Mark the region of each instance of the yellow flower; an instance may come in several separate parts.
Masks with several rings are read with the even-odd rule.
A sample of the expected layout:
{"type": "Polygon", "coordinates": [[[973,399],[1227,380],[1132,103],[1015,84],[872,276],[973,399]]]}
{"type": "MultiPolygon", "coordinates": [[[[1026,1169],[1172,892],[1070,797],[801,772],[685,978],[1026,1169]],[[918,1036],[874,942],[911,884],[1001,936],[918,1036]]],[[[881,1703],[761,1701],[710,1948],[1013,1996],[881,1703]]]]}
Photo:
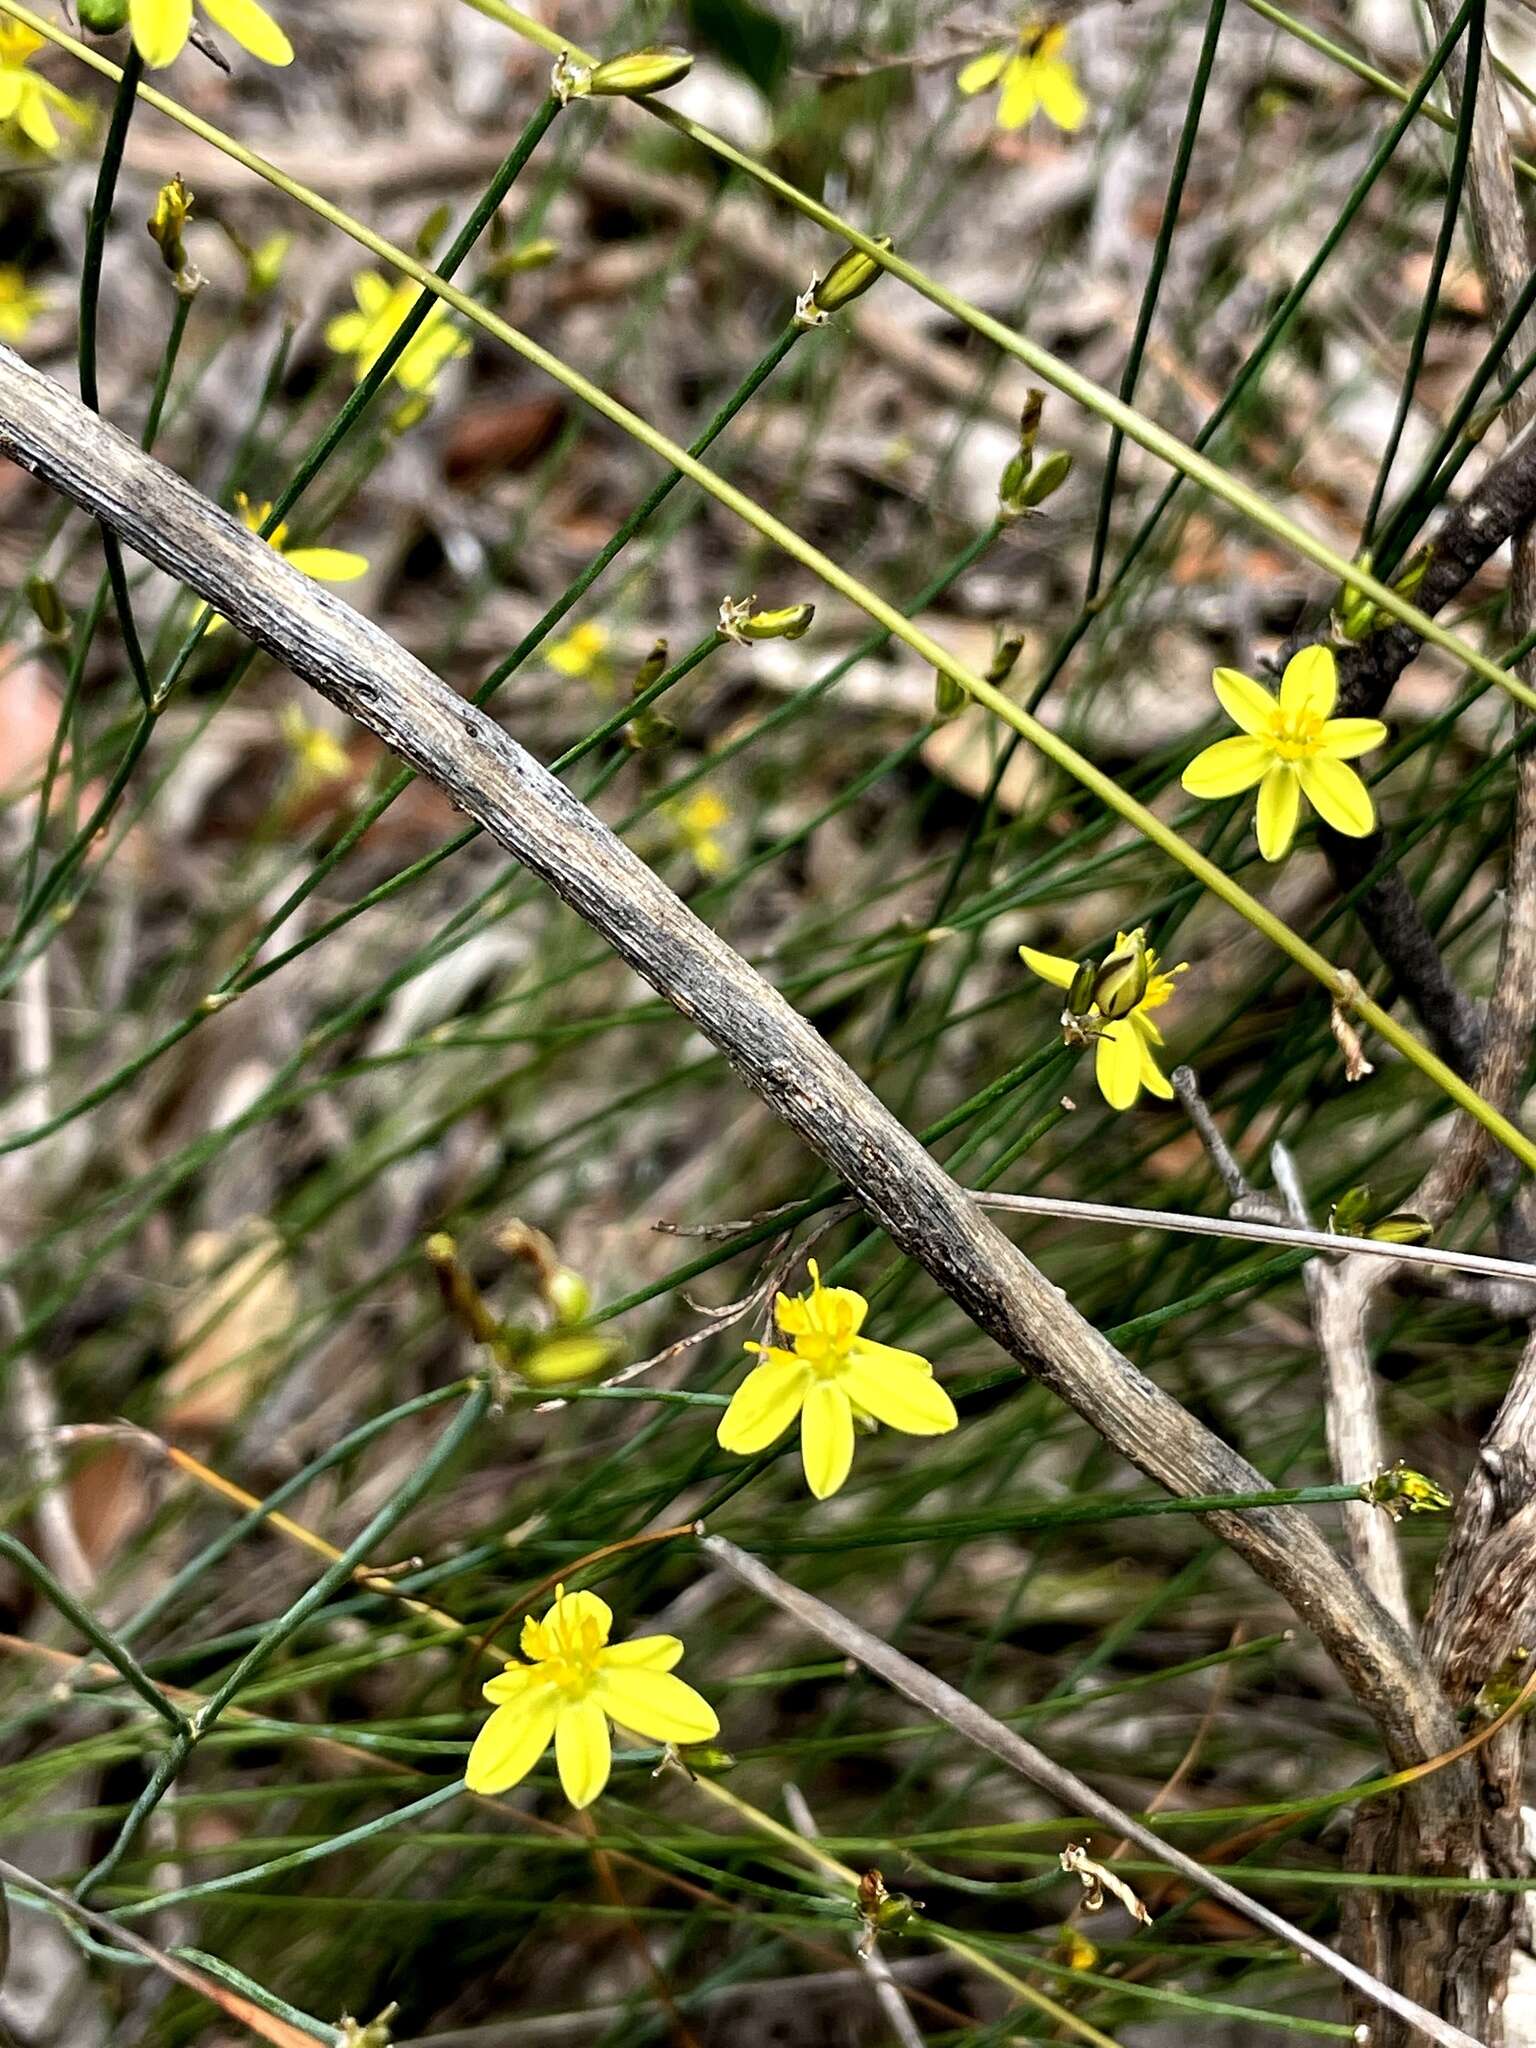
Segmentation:
{"type": "Polygon", "coordinates": [[[610,1718],[647,1740],[665,1744],[705,1743],[719,1733],[718,1719],[705,1698],[671,1673],[684,1651],[677,1638],[658,1634],[611,1645],[612,1611],[596,1594],[556,1588],[555,1602],[541,1623],[529,1616],[522,1625],[521,1648],[528,1664],[511,1664],[482,1690],[496,1710],[476,1736],[467,1764],[466,1785],[473,1793],[498,1794],[521,1782],[554,1739],[559,1777],[568,1798],[577,1809],[590,1805],[605,1788],[611,1767],[610,1718]]]}
{"type": "Polygon", "coordinates": [[[714,793],[702,790],[689,796],[672,801],[665,807],[695,865],[702,874],[712,875],[720,873],[726,862],[725,848],[717,835],[718,829],[728,823],[731,815],[728,806],[714,793]]]}
{"type": "Polygon", "coordinates": [[[346,777],[350,771],[350,756],[339,738],[324,727],[310,723],[296,704],[289,703],[282,706],[279,716],[281,732],[293,758],[293,794],[304,797],[330,782],[346,777]]]}
{"type": "MultiPolygon", "coordinates": [[[[334,318],[325,329],[325,342],[334,352],[354,357],[354,377],[359,381],[369,372],[415,304],[421,287],[406,279],[392,287],[379,273],[364,271],[353,277],[353,291],[358,310],[334,318]]],[[[422,397],[430,397],[448,360],[467,354],[471,345],[452,322],[447,305],[437,299],[393,368],[392,375],[405,390],[422,397]]]]}
{"type": "Polygon", "coordinates": [[[0,20],[0,121],[15,121],[23,133],[37,148],[50,152],[58,147],[60,137],[50,109],[56,109],[78,125],[88,125],[89,117],[86,108],[48,80],[26,69],[35,52],[44,47],[45,39],[22,24],[0,20]]]}
{"type": "Polygon", "coordinates": [[[1256,825],[1260,852],[1269,861],[1281,860],[1292,843],[1303,793],[1326,822],[1345,836],[1364,837],[1374,829],[1375,813],[1368,790],[1348,761],[1384,743],[1388,728],[1374,718],[1333,718],[1337,691],[1337,664],[1330,648],[1316,645],[1302,649],[1288,662],[1280,683],[1278,703],[1258,682],[1233,669],[1217,668],[1212,683],[1221,705],[1242,729],[1242,735],[1221,741],[1200,752],[1183,772],[1182,785],[1189,794],[1203,798],[1228,797],[1259,784],[1256,825]]]}
{"type": "Polygon", "coordinates": [[[607,628],[600,624],[593,622],[578,625],[547,648],[545,658],[550,666],[562,674],[576,678],[596,673],[607,674],[606,654],[611,637],[607,628]]]}
{"type": "MultiPolygon", "coordinates": [[[[1175,977],[1188,969],[1184,962],[1165,972],[1160,970],[1156,952],[1149,948],[1146,952],[1147,980],[1142,996],[1122,1015],[1106,1020],[1094,1002],[1082,1019],[1096,1044],[1095,1075],[1104,1099],[1117,1111],[1133,1107],[1142,1088],[1164,1100],[1171,1099],[1174,1091],[1158,1066],[1154,1049],[1163,1046],[1163,1035],[1149,1013],[1167,1003],[1175,992],[1175,977]]],[[[1078,974],[1079,963],[1022,945],[1018,950],[1026,966],[1054,987],[1069,990],[1078,974]]],[[[1115,950],[1117,954],[1131,947],[1136,934],[1118,933],[1115,950]]]]}
{"type": "Polygon", "coordinates": [[[1053,124],[1067,132],[1077,131],[1086,117],[1087,103],[1064,51],[1066,30],[1056,22],[1021,28],[1013,51],[1005,47],[979,55],[962,69],[957,80],[962,93],[977,94],[1002,81],[997,118],[999,127],[1013,131],[1026,125],[1039,107],[1053,124]]]}
{"type": "MultiPolygon", "coordinates": [[[[289,548],[286,544],[288,525],[284,522],[279,524],[268,537],[268,544],[286,561],[302,573],[322,582],[344,582],[358,579],[367,573],[369,561],[359,553],[326,547],[289,548]]],[[[270,501],[254,504],[243,492],[236,495],[236,509],[248,530],[259,533],[272,509],[270,501]]],[[[216,614],[206,628],[209,633],[219,630],[225,622],[216,614]]]]}
{"type": "MultiPolygon", "coordinates": [[[[185,46],[193,24],[193,0],[129,0],[129,18],[135,44],[146,65],[161,68],[173,62],[185,46]]],[[[259,60],[277,67],[291,64],[294,53],[287,36],[257,0],[201,0],[212,21],[259,60]]]]}
{"type": "Polygon", "coordinates": [[[763,1357],[735,1394],[719,1426],[716,1440],[728,1451],[748,1455],[767,1448],[799,1417],[803,1468],[811,1492],[820,1500],[836,1492],[847,1478],[853,1457],[855,1417],[919,1436],[947,1433],[958,1425],[952,1400],[932,1377],[931,1363],[918,1354],[877,1343],[860,1334],[869,1304],[853,1289],[823,1286],[816,1261],[807,1262],[813,1288],[809,1297],[776,1297],[776,1322],[791,1341],[792,1349],[748,1343],[744,1348],[763,1357]]]}
{"type": "Polygon", "coordinates": [[[47,294],[29,287],[21,268],[11,265],[0,265],[0,339],[9,342],[19,342],[24,339],[37,315],[46,309],[51,302],[47,294]]]}

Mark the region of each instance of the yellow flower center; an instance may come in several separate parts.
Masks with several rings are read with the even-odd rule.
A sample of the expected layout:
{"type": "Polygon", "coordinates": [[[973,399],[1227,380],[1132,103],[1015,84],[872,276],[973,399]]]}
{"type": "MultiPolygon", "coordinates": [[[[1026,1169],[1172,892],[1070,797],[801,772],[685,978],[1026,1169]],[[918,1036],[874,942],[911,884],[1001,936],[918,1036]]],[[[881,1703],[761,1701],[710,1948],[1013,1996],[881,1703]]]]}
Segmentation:
{"type": "Polygon", "coordinates": [[[1287,761],[1306,759],[1322,751],[1324,718],[1310,709],[1291,715],[1277,709],[1270,743],[1278,757],[1287,761]]]}
{"type": "Polygon", "coordinates": [[[558,1604],[542,1625],[536,1624],[537,1638],[530,1642],[526,1631],[524,1646],[544,1678],[553,1682],[568,1698],[575,1700],[587,1694],[599,1673],[607,1640],[598,1619],[589,1615],[563,1617],[558,1604]]]}

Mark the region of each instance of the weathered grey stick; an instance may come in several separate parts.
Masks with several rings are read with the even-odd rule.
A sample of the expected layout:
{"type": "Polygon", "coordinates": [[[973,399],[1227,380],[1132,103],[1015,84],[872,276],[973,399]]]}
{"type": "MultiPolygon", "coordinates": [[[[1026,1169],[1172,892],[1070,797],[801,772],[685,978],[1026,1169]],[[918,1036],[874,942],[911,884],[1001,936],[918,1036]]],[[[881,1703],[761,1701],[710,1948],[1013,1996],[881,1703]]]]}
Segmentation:
{"type": "Polygon", "coordinates": [[[1073,1813],[1086,1813],[1240,1914],[1338,1975],[1358,1991],[1437,2041],[1465,2044],[1472,2038],[1413,2004],[1309,1934],[1295,1926],[1151,1830],[960,1692],[836,1609],[787,1582],[760,1561],[722,1537],[702,1537],[701,1549],[748,1587],[882,1679],[911,1702],[1046,1791],[1073,1813]]]}
{"type": "MultiPolygon", "coordinates": [[[[984,1331],[1088,1421],[1117,1452],[1176,1494],[1263,1491],[1261,1475],[1111,1346],[1002,1234],[797,1012],[529,754],[374,625],[285,563],[275,551],[10,350],[0,346],[0,450],[84,507],[377,736],[538,875],[684,1016],[717,1045],[745,1081],[848,1185],[872,1215],[984,1331]]],[[[1205,1516],[1206,1524],[1276,1589],[1322,1642],[1400,1765],[1452,1748],[1457,1725],[1416,1650],[1304,1513],[1277,1507],[1205,1516]]],[[[1435,1811],[1449,1796],[1448,1771],[1425,1780],[1424,1796],[1435,1811]]]]}

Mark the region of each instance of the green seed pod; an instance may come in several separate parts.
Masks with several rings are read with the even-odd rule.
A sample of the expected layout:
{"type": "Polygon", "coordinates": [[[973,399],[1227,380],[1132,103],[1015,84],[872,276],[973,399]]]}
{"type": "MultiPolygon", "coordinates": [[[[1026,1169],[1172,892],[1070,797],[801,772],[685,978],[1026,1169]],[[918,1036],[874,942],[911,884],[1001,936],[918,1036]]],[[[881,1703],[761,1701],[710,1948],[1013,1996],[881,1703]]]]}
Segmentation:
{"type": "Polygon", "coordinates": [[[590,1331],[573,1331],[541,1338],[526,1355],[518,1360],[517,1370],[533,1387],[556,1386],[590,1378],[617,1362],[622,1348],[616,1339],[590,1331]]]}
{"type": "Polygon", "coordinates": [[[93,34],[104,35],[112,33],[124,27],[128,19],[128,0],[78,0],[78,13],[82,26],[93,34]]]}
{"type": "Polygon", "coordinates": [[[1418,593],[1433,558],[1433,546],[1426,546],[1416,555],[1402,575],[1391,586],[1397,594],[1405,598],[1412,598],[1418,593]]]}
{"type": "Polygon", "coordinates": [[[1094,987],[1098,971],[1096,964],[1091,960],[1086,960],[1078,965],[1068,991],[1066,1009],[1073,1017],[1086,1017],[1093,1006],[1094,998],[1094,987]]]}
{"type": "Polygon", "coordinates": [[[1101,1016],[1109,1021],[1117,1021],[1129,1015],[1144,998],[1149,981],[1150,969],[1144,930],[1138,927],[1104,962],[1098,971],[1093,984],[1093,1000],[1101,1016]]]}
{"type": "MultiPolygon", "coordinates": [[[[862,249],[849,248],[833,265],[825,277],[817,280],[811,290],[811,301],[816,310],[824,315],[836,314],[869,289],[881,276],[882,266],[862,249]]],[[[888,234],[873,238],[880,248],[890,250],[893,240],[888,234]]]]}
{"type": "Polygon", "coordinates": [[[1024,495],[1030,476],[1032,463],[1029,455],[1021,453],[1011,457],[1002,474],[998,485],[999,513],[1001,517],[1010,520],[1022,517],[1027,508],[1024,495]]]}
{"type": "Polygon", "coordinates": [[[690,52],[680,47],[666,46],[638,50],[601,62],[593,68],[587,90],[593,95],[638,97],[666,89],[681,81],[691,69],[694,61],[690,52]]]}
{"type": "MultiPolygon", "coordinates": [[[[1345,640],[1356,643],[1364,639],[1372,629],[1376,619],[1377,608],[1375,602],[1367,597],[1354,585],[1347,582],[1341,586],[1333,607],[1334,620],[1338,631],[1345,640]]],[[[1368,573],[1371,568],[1371,558],[1368,551],[1357,558],[1356,566],[1368,573]]]]}
{"type": "Polygon", "coordinates": [[[935,687],[933,717],[935,723],[942,724],[950,722],[963,711],[969,700],[967,694],[961,685],[945,672],[941,670],[935,672],[935,687]]]}
{"type": "Polygon", "coordinates": [[[30,606],[44,632],[51,638],[60,639],[66,635],[68,628],[68,615],[56,586],[49,577],[36,573],[27,580],[26,595],[30,606]]]}
{"type": "Polygon", "coordinates": [[[1428,1219],[1413,1212],[1399,1211],[1390,1214],[1370,1225],[1366,1234],[1373,1240],[1396,1244],[1414,1244],[1428,1241],[1433,1235],[1433,1226],[1428,1219]]]}
{"type": "Polygon", "coordinates": [[[1036,509],[1058,490],[1067,479],[1073,466],[1073,457],[1066,451],[1058,450],[1047,456],[1026,478],[1022,495],[1025,508],[1031,510],[1036,509]]]}

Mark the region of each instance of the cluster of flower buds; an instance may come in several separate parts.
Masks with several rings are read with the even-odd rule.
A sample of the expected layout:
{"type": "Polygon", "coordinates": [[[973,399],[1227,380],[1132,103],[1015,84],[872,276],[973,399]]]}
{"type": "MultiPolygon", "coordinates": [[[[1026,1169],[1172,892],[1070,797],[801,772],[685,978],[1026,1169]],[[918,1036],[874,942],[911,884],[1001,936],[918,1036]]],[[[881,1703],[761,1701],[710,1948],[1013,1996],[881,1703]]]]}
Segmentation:
{"type": "Polygon", "coordinates": [[[1021,415],[1018,451],[1006,465],[999,483],[999,516],[1008,523],[1034,513],[1061,487],[1072,470],[1073,458],[1065,450],[1054,451],[1036,463],[1036,446],[1046,393],[1034,387],[1027,394],[1021,415]]]}
{"type": "Polygon", "coordinates": [[[1327,1221],[1328,1231],[1338,1235],[1362,1237],[1393,1244],[1413,1244],[1425,1242],[1433,1235],[1433,1226],[1424,1216],[1408,1211],[1384,1211],[1367,1183],[1347,1189],[1331,1207],[1327,1221]]]}
{"type": "MultiPolygon", "coordinates": [[[[1367,597],[1354,585],[1346,582],[1341,587],[1333,608],[1333,624],[1338,637],[1352,643],[1360,643],[1385,622],[1376,601],[1367,597]]],[[[1403,599],[1412,599],[1419,590],[1432,558],[1432,549],[1427,546],[1418,552],[1403,573],[1389,586],[1403,599]]],[[[1371,569],[1371,555],[1366,552],[1357,558],[1357,566],[1368,574],[1371,569]]]]}
{"type": "MultiPolygon", "coordinates": [[[[1007,683],[1024,645],[1023,635],[1010,627],[998,628],[992,655],[985,673],[985,681],[1000,689],[1007,683]]],[[[933,719],[936,724],[947,724],[964,709],[969,699],[963,686],[946,671],[936,671],[933,719]]]]}
{"type": "Polygon", "coordinates": [[[576,97],[597,96],[643,97],[675,85],[692,69],[693,55],[678,46],[644,48],[593,64],[577,61],[568,49],[561,52],[551,75],[551,90],[563,106],[576,97]]]}
{"type": "MultiPolygon", "coordinates": [[[[796,301],[794,320],[796,326],[805,329],[819,327],[869,289],[881,275],[882,267],[875,258],[860,248],[848,248],[824,277],[813,276],[811,283],[796,301]]],[[[883,235],[872,239],[877,247],[888,251],[892,246],[891,236],[883,235]]]]}
{"type": "Polygon", "coordinates": [[[448,1232],[433,1233],[424,1246],[447,1308],[475,1342],[484,1348],[501,1372],[515,1384],[544,1388],[586,1379],[616,1364],[621,1348],[615,1338],[587,1326],[592,1294],[584,1276],[560,1260],[553,1244],[544,1234],[515,1219],[496,1233],[497,1248],[524,1266],[548,1320],[544,1328],[504,1321],[493,1312],[448,1232]]]}
{"type": "Polygon", "coordinates": [[[892,1894],[886,1886],[880,1869],[870,1868],[860,1876],[855,1903],[864,1929],[859,1944],[859,1952],[867,1956],[873,1952],[881,1933],[901,1931],[922,1912],[922,1902],[902,1894],[892,1894]]]}
{"type": "MultiPolygon", "coordinates": [[[[642,704],[623,732],[624,743],[636,752],[668,745],[676,738],[677,729],[674,722],[648,704],[642,704]]],[[[636,673],[631,688],[632,699],[637,701],[646,697],[666,671],[668,664],[668,642],[659,637],[636,673]]]]}
{"type": "Polygon", "coordinates": [[[160,250],[163,262],[172,275],[177,292],[184,297],[194,297],[206,281],[188,259],[184,241],[184,232],[194,204],[193,195],[179,175],[158,189],[153,211],[147,223],[147,231],[160,250]]]}
{"type": "Polygon", "coordinates": [[[764,611],[755,610],[756,599],[754,595],[744,599],[728,597],[721,600],[717,629],[721,636],[742,645],[774,639],[799,639],[808,631],[814,618],[815,605],[807,602],[764,611]]]}

